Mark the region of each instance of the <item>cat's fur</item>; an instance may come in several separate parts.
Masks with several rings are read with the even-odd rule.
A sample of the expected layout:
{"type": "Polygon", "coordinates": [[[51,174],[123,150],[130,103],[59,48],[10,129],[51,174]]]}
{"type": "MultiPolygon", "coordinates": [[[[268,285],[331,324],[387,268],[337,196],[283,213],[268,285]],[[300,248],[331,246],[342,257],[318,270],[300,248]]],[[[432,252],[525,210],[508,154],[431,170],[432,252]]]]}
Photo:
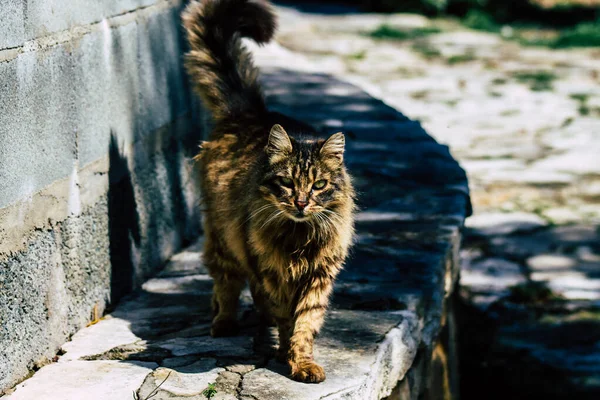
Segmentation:
{"type": "Polygon", "coordinates": [[[343,164],[344,134],[337,133],[325,140],[316,138],[314,130],[305,124],[267,110],[251,57],[240,41],[246,36],[260,44],[268,42],[274,34],[276,22],[270,7],[266,2],[246,0],[205,0],[192,2],[182,15],[191,49],[186,56],[186,66],[197,91],[214,117],[215,128],[197,156],[203,199],[205,236],[205,261],[214,280],[212,336],[235,335],[238,297],[247,280],[257,308],[278,326],[280,338],[279,356],[290,365],[292,378],[305,382],[322,382],[325,378],[324,369],[313,361],[313,339],[322,324],[335,277],[342,267],[353,238],[354,193],[349,176],[343,164]]]}

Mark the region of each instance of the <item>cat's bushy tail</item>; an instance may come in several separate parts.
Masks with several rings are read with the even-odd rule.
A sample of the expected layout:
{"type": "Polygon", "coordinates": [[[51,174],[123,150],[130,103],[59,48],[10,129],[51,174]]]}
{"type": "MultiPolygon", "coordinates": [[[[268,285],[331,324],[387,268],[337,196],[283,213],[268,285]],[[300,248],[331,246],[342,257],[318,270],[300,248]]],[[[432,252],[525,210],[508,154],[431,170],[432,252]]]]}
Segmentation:
{"type": "Polygon", "coordinates": [[[273,36],[276,28],[276,20],[269,4],[264,0],[203,0],[191,2],[181,15],[191,49],[186,55],[185,66],[193,81],[195,89],[211,112],[216,122],[251,117],[259,117],[267,111],[258,80],[258,72],[253,63],[251,55],[243,46],[241,42],[242,37],[250,38],[259,44],[267,43],[273,36]]]}

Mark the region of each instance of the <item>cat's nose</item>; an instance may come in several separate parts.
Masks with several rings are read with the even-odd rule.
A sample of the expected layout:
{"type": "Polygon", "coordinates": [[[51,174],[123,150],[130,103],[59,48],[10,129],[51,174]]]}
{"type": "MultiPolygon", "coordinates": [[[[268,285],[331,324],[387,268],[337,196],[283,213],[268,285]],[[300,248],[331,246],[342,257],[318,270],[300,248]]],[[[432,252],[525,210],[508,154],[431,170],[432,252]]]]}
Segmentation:
{"type": "Polygon", "coordinates": [[[295,204],[298,209],[298,210],[303,211],[307,205],[309,203],[305,200],[297,200],[296,199],[295,204]]]}

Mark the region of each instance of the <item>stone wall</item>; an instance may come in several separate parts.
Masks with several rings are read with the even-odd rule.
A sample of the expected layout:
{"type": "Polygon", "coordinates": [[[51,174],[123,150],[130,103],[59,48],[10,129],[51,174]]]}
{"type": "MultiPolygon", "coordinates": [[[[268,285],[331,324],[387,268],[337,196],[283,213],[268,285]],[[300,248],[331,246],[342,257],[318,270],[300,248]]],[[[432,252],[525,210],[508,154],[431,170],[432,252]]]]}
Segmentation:
{"type": "Polygon", "coordinates": [[[0,0],[0,393],[28,375],[32,369],[52,358],[61,344],[116,300],[143,282],[175,252],[199,232],[197,192],[191,160],[200,139],[200,112],[195,112],[182,65],[184,46],[179,17],[181,0],[120,0],[116,1],[0,0]]]}

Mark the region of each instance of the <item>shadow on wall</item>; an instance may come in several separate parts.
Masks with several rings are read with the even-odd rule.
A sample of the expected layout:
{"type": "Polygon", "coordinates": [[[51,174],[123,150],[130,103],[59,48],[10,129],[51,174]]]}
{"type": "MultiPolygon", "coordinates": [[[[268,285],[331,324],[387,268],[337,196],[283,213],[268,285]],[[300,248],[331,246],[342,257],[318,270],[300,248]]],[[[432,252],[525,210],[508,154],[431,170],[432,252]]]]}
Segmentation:
{"type": "Polygon", "coordinates": [[[132,246],[140,246],[140,236],[139,217],[130,173],[126,157],[121,153],[116,135],[111,131],[109,147],[109,179],[108,202],[111,273],[111,284],[110,301],[112,306],[122,297],[133,289],[133,280],[134,266],[132,256],[132,246]]]}
{"type": "Polygon", "coordinates": [[[137,137],[127,150],[116,132],[111,131],[109,146],[109,179],[108,202],[111,273],[111,293],[110,300],[112,307],[125,295],[134,290],[153,275],[176,251],[194,241],[200,233],[199,191],[197,185],[196,171],[192,157],[196,154],[202,129],[192,123],[188,117],[183,117],[144,137],[137,137]]]}
{"type": "Polygon", "coordinates": [[[114,29],[111,38],[110,67],[117,79],[110,82],[110,94],[103,99],[113,114],[109,116],[108,127],[102,127],[104,136],[110,128],[110,136],[107,141],[110,162],[108,200],[111,278],[110,302],[112,307],[125,295],[138,287],[157,272],[171,255],[194,240],[200,233],[199,193],[195,171],[191,159],[196,153],[204,131],[202,124],[203,113],[193,96],[179,57],[188,49],[180,24],[180,10],[185,6],[184,2],[164,12],[154,15],[136,27],[145,29],[134,44],[130,40],[131,31],[114,29]]]}

